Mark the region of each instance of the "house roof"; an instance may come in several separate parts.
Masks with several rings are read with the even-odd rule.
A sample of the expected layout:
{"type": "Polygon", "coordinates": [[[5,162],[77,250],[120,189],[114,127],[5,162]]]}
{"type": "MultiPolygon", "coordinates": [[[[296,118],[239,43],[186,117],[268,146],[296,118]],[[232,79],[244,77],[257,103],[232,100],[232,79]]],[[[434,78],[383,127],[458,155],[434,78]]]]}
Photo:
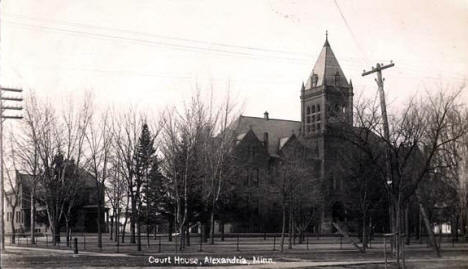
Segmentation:
{"type": "Polygon", "coordinates": [[[306,83],[305,88],[308,89],[315,87],[326,85],[334,85],[339,86],[348,87],[349,85],[343,72],[331,48],[327,38],[317,60],[311,73],[306,83]],[[335,84],[335,76],[338,74],[340,78],[338,84],[335,84]],[[317,78],[317,84],[313,83],[313,79],[314,75],[317,78]]]}
{"type": "Polygon", "coordinates": [[[247,132],[251,129],[260,141],[264,143],[264,134],[268,132],[268,151],[270,155],[277,154],[280,144],[280,139],[282,138],[291,136],[294,133],[299,133],[301,122],[289,120],[265,118],[246,116],[241,115],[237,121],[234,127],[237,134],[242,134],[247,132]]]}

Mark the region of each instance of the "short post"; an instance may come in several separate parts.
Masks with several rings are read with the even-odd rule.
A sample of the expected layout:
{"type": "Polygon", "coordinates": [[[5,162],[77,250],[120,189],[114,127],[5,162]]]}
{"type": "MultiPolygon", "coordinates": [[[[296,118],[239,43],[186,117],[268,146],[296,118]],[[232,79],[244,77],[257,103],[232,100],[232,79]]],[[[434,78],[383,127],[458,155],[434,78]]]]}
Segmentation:
{"type": "Polygon", "coordinates": [[[158,236],[158,252],[161,253],[161,236],[158,236]]]}
{"type": "Polygon", "coordinates": [[[237,251],[240,251],[239,246],[239,235],[237,235],[237,251]]]}
{"type": "Polygon", "coordinates": [[[273,244],[274,242],[273,247],[273,251],[277,250],[275,249],[276,245],[276,236],[274,236],[274,238],[273,242],[274,240],[273,244]]]}
{"type": "Polygon", "coordinates": [[[74,241],[74,254],[78,254],[78,240],[75,236],[74,241]]]}

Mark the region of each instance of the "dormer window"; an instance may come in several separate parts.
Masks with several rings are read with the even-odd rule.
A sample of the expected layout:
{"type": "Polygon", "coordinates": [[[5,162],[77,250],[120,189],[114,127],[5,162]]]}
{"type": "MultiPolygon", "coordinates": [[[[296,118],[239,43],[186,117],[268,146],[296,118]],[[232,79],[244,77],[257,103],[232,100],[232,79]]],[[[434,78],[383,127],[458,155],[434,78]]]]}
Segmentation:
{"type": "Polygon", "coordinates": [[[335,85],[339,85],[340,81],[340,75],[338,71],[335,73],[335,85]]]}
{"type": "Polygon", "coordinates": [[[317,86],[318,80],[318,76],[317,74],[313,74],[312,77],[312,86],[315,87],[317,86]]]}

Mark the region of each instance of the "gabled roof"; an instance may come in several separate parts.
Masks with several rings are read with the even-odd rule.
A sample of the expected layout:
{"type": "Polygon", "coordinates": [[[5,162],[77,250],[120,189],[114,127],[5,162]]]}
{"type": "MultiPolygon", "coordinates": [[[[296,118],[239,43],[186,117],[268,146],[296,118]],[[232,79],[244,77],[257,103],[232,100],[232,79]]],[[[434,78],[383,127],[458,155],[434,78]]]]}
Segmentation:
{"type": "Polygon", "coordinates": [[[286,120],[280,119],[269,119],[257,117],[243,116],[241,115],[235,123],[234,128],[236,133],[240,135],[247,132],[251,129],[260,141],[264,143],[264,133],[268,133],[268,151],[270,155],[277,154],[279,147],[280,142],[280,138],[288,137],[295,133],[299,133],[300,127],[301,125],[299,121],[286,120]]]}
{"type": "Polygon", "coordinates": [[[343,72],[330,46],[327,38],[312,71],[306,83],[305,88],[307,89],[324,85],[335,85],[335,78],[338,73],[339,75],[339,82],[336,86],[348,87],[349,85],[343,72]],[[314,75],[317,78],[317,84],[313,83],[313,79],[314,75]]]}

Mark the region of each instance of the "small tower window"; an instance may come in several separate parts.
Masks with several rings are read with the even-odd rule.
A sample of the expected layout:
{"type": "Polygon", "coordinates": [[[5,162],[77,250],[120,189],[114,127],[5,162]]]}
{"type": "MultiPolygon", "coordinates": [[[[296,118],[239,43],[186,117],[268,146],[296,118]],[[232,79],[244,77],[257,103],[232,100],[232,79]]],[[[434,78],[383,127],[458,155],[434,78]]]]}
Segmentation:
{"type": "Polygon", "coordinates": [[[340,75],[338,71],[337,71],[335,75],[335,85],[339,85],[340,81],[340,75]]]}
{"type": "Polygon", "coordinates": [[[307,112],[305,113],[310,114],[311,110],[310,111],[310,106],[307,106],[307,111],[306,109],[307,112]]]}
{"type": "Polygon", "coordinates": [[[318,76],[317,74],[313,74],[312,77],[312,86],[315,86],[313,87],[317,86],[318,80],[318,76]]]}
{"type": "Polygon", "coordinates": [[[312,115],[312,122],[315,122],[315,115],[312,115]]]}
{"type": "Polygon", "coordinates": [[[313,105],[312,108],[312,113],[315,113],[315,105],[313,105]]]}
{"type": "Polygon", "coordinates": [[[321,115],[319,112],[316,117],[316,121],[320,121],[321,119],[321,115]]]}
{"type": "Polygon", "coordinates": [[[320,104],[317,104],[317,112],[320,112],[320,104]]]}

